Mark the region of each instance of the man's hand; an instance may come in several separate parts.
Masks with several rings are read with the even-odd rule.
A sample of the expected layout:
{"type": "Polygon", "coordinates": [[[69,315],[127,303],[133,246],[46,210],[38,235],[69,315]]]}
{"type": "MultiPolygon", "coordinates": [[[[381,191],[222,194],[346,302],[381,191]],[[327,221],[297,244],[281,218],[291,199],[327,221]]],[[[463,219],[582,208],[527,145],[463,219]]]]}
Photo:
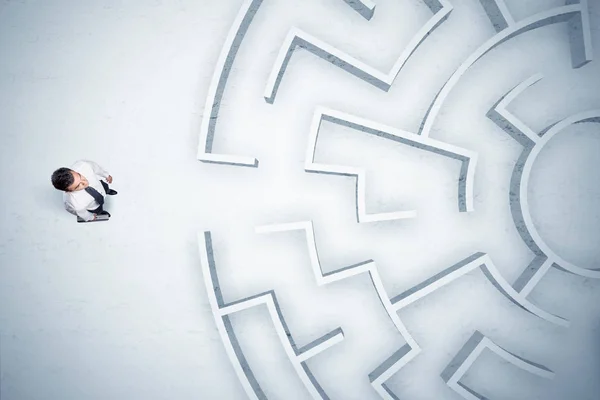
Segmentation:
{"type": "Polygon", "coordinates": [[[92,221],[96,220],[97,218],[97,214],[93,214],[93,218],[92,221]]]}
{"type": "Polygon", "coordinates": [[[111,175],[109,175],[106,180],[108,183],[112,183],[112,179],[113,180],[111,175]]]}

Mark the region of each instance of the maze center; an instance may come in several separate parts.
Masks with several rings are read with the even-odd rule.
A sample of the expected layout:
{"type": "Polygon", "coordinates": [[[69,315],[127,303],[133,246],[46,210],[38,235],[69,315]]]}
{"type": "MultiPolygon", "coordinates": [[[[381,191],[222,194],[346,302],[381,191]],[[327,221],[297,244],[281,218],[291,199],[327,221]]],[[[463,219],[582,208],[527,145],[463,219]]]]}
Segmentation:
{"type": "Polygon", "coordinates": [[[567,261],[588,269],[597,268],[600,263],[600,248],[597,241],[600,236],[600,169],[594,167],[600,160],[600,127],[592,122],[571,126],[550,139],[534,162],[528,188],[533,221],[539,234],[550,248],[567,261]]]}

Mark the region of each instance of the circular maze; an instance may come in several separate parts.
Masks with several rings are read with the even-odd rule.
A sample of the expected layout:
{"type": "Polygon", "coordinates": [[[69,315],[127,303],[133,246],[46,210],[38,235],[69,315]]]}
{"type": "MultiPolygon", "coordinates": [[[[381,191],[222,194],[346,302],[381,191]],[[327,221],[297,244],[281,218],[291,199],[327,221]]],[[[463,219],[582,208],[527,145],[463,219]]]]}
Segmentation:
{"type": "Polygon", "coordinates": [[[244,182],[229,192],[238,195],[239,232],[205,231],[198,235],[200,263],[218,330],[234,371],[249,399],[504,398],[543,398],[544,389],[558,373],[550,365],[561,363],[547,351],[559,346],[570,326],[570,317],[554,311],[554,304],[544,304],[534,293],[552,270],[585,278],[600,278],[598,265],[577,265],[564,259],[542,238],[530,208],[530,179],[538,155],[554,136],[576,124],[600,123],[600,109],[583,109],[554,118],[544,129],[534,128],[535,112],[518,112],[523,101],[554,105],[553,100],[529,94],[539,85],[553,85],[588,68],[592,59],[592,30],[588,0],[568,0],[565,5],[544,4],[532,14],[514,17],[508,0],[455,1],[439,0],[373,2],[356,0],[286,3],[244,0],[231,26],[214,69],[200,130],[198,157],[208,170],[230,169],[228,177],[243,174],[244,182]],[[352,46],[352,40],[379,26],[382,32],[402,31],[402,48],[391,47],[395,40],[352,46]],[[370,62],[364,52],[381,56],[370,62]],[[535,46],[547,34],[551,38],[535,46]]]}

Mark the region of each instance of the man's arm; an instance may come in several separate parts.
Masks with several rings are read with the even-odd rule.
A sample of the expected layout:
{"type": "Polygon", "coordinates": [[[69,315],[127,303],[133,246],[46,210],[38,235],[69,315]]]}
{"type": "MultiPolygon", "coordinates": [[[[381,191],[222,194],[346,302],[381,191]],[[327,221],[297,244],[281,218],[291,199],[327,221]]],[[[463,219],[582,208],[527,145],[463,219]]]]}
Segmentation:
{"type": "Polygon", "coordinates": [[[95,174],[107,179],[109,175],[110,174],[96,163],[92,161],[88,160],[81,160],[88,163],[89,163],[93,170],[95,174]]]}
{"type": "Polygon", "coordinates": [[[96,219],[96,214],[92,213],[87,210],[87,207],[83,206],[78,202],[73,199],[68,197],[66,193],[65,193],[63,198],[64,204],[65,209],[70,213],[77,216],[86,221],[91,221],[96,219]]]}
{"type": "Polygon", "coordinates": [[[94,214],[85,209],[81,209],[83,210],[75,210],[76,214],[81,218],[86,221],[91,221],[96,219],[96,214],[94,214]]]}

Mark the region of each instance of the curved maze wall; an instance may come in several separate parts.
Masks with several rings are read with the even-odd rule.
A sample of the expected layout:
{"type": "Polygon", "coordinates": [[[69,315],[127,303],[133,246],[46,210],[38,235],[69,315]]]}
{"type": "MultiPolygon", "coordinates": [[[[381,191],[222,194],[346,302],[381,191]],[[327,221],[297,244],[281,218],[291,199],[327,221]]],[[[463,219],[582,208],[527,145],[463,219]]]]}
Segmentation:
{"type": "MultiPolygon", "coordinates": [[[[354,209],[352,232],[336,237],[336,227],[324,227],[322,214],[311,215],[310,208],[276,214],[293,202],[269,209],[274,201],[264,200],[265,209],[250,220],[264,220],[252,228],[240,223],[240,231],[256,228],[238,258],[226,254],[237,251],[234,245],[227,245],[228,236],[209,231],[198,233],[201,266],[212,310],[226,353],[249,399],[308,398],[319,399],[500,398],[517,393],[524,398],[539,394],[556,373],[544,364],[543,348],[530,353],[527,345],[542,335],[558,338],[571,327],[569,318],[532,299],[532,293],[552,268],[586,278],[600,278],[600,270],[566,261],[544,242],[531,216],[528,187],[534,160],[547,143],[557,134],[575,124],[600,122],[600,110],[586,109],[572,115],[562,115],[540,132],[529,125],[510,104],[534,85],[561,79],[560,72],[530,73],[537,61],[524,60],[522,68],[513,64],[507,76],[521,76],[508,86],[498,87],[491,75],[487,96],[497,97],[483,114],[488,120],[488,133],[520,149],[505,183],[497,182],[507,212],[511,217],[512,229],[491,236],[519,235],[529,252],[530,261],[509,267],[496,246],[489,251],[467,235],[478,236],[477,229],[456,227],[445,250],[433,245],[418,258],[428,259],[427,266],[403,260],[403,244],[377,261],[376,238],[401,230],[410,236],[411,221],[421,218],[422,211],[408,206],[374,206],[367,203],[378,194],[370,193],[368,168],[328,162],[331,152],[318,152],[322,136],[335,126],[350,135],[365,135],[422,156],[438,160],[437,166],[451,166],[441,173],[446,182],[453,182],[453,200],[438,197],[435,202],[456,201],[451,211],[459,221],[474,221],[478,214],[478,183],[481,179],[479,167],[487,155],[472,144],[467,121],[464,135],[455,141],[435,138],[445,128],[443,117],[446,105],[458,100],[454,94],[481,60],[502,51],[503,43],[516,43],[536,31],[556,26],[570,50],[569,68],[577,70],[593,61],[588,1],[574,0],[517,20],[505,0],[464,1],[458,9],[449,1],[422,0],[430,16],[400,50],[390,49],[389,53],[399,54],[389,69],[374,68],[358,54],[351,55],[298,25],[272,35],[282,39],[279,47],[268,48],[268,57],[244,75],[253,77],[246,97],[261,100],[260,116],[294,112],[294,92],[289,88],[304,64],[335,67],[344,84],[355,85],[368,96],[388,96],[398,80],[430,79],[418,76],[419,68],[410,67],[411,77],[402,73],[407,65],[426,62],[418,54],[431,38],[454,33],[443,28],[463,8],[488,19],[491,36],[482,40],[451,72],[432,98],[419,126],[410,131],[369,117],[368,112],[343,108],[352,100],[313,102],[311,113],[300,116],[305,125],[276,133],[282,143],[294,132],[302,130],[305,137],[288,139],[292,144],[305,143],[297,153],[273,158],[263,166],[254,154],[244,152],[244,148],[277,151],[275,143],[252,138],[261,127],[248,126],[243,134],[226,124],[226,118],[235,118],[236,103],[226,98],[253,48],[266,46],[252,30],[278,16],[269,0],[245,0],[233,22],[217,62],[206,101],[197,159],[216,168],[278,169],[277,161],[311,174],[313,179],[340,179],[352,185],[353,197],[345,196],[354,209]],[[496,313],[493,308],[500,304],[503,310],[487,320],[466,316],[468,323],[430,323],[413,328],[402,317],[405,310],[414,309],[409,320],[416,321],[419,302],[441,307],[459,296],[479,305],[479,315],[496,313]],[[363,296],[378,300],[355,309],[356,324],[327,323],[339,307],[294,287],[306,285],[294,272],[289,283],[278,285],[268,268],[286,269],[279,262],[289,256],[289,267],[300,266],[315,289],[344,303],[346,297],[363,296]],[[499,375],[507,373],[526,385],[499,393],[484,383],[465,378],[482,358],[495,365],[499,375]],[[262,339],[248,327],[251,319],[235,318],[256,309],[264,310],[270,334],[262,339]],[[373,239],[373,254],[335,268],[335,251],[326,250],[326,258],[319,255],[331,243],[349,250],[339,257],[345,261],[369,246],[373,239]],[[261,340],[276,344],[284,361],[280,367],[259,361],[270,358],[257,349],[261,340]],[[418,339],[423,330],[440,339],[431,351],[418,339]],[[311,321],[300,313],[304,307],[321,308],[325,313],[311,321]],[[473,291],[464,294],[449,289],[467,278],[473,291]],[[410,368],[419,368],[420,382],[434,382],[428,387],[411,381],[410,368]],[[226,263],[243,260],[244,278],[236,278],[236,269],[226,263]],[[231,143],[241,134],[256,145],[237,147],[231,143]],[[363,314],[373,314],[379,326],[370,326],[363,314]],[[355,355],[347,359],[336,356],[346,351],[355,355]],[[420,366],[420,357],[430,357],[431,362],[420,366]]],[[[330,1],[319,5],[352,24],[378,24],[377,15],[395,4],[354,0],[330,1]]],[[[295,175],[268,184],[276,192],[279,182],[288,182],[280,190],[294,189],[295,175]]],[[[297,202],[309,197],[318,205],[319,199],[298,185],[297,202]]],[[[378,153],[365,145],[363,156],[377,160],[378,153]]],[[[428,241],[422,232],[414,232],[415,241],[428,241]]],[[[404,7],[418,7],[417,2],[408,2],[404,7]]],[[[302,85],[314,84],[308,77],[302,85]]],[[[419,188],[404,187],[405,193],[419,188]]]]}

